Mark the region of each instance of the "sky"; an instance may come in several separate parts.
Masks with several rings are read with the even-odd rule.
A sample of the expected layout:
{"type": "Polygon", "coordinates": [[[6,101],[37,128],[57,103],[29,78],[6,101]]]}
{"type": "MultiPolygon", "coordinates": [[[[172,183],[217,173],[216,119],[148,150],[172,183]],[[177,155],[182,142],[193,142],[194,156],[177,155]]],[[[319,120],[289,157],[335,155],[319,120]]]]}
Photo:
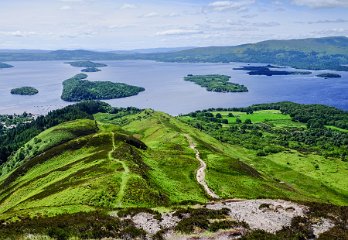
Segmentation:
{"type": "Polygon", "coordinates": [[[0,49],[45,49],[49,50],[62,49],[121,50],[172,47],[228,46],[255,42],[272,39],[286,39],[331,36],[348,36],[348,0],[235,0],[231,1],[221,0],[132,0],[0,0],[0,49]]]}

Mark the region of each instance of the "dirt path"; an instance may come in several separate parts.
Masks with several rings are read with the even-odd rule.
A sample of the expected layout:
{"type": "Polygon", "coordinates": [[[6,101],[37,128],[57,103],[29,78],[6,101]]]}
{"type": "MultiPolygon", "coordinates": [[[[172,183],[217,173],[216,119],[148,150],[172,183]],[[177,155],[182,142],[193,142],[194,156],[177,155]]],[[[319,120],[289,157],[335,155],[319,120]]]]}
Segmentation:
{"type": "Polygon", "coordinates": [[[122,179],[119,192],[117,195],[116,202],[117,207],[121,207],[123,198],[125,193],[125,191],[129,177],[130,170],[129,169],[125,162],[114,158],[112,155],[112,154],[116,149],[115,138],[115,134],[112,132],[111,136],[112,140],[112,145],[113,145],[112,149],[108,154],[108,158],[121,164],[123,165],[124,171],[122,175],[122,179]]]}
{"type": "Polygon", "coordinates": [[[219,196],[212,191],[208,186],[205,180],[205,171],[207,167],[206,163],[201,159],[199,151],[196,148],[196,146],[191,137],[187,134],[183,135],[186,137],[189,143],[190,148],[194,150],[196,154],[196,158],[200,163],[200,167],[197,171],[196,175],[196,179],[199,184],[202,185],[205,191],[208,195],[214,199],[219,199],[219,196]]]}

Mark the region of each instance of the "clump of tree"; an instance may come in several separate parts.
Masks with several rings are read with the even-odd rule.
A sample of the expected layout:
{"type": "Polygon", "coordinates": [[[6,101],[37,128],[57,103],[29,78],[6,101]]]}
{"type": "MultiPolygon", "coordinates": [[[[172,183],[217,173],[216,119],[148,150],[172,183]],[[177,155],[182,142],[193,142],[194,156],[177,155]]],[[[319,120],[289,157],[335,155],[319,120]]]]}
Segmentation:
{"type": "Polygon", "coordinates": [[[15,88],[11,90],[11,94],[16,95],[35,95],[39,93],[39,92],[36,88],[28,86],[24,86],[26,87],[15,88]]]}
{"type": "Polygon", "coordinates": [[[102,71],[100,69],[93,67],[87,67],[89,68],[82,69],[81,72],[97,72],[102,71]]]}
{"type": "Polygon", "coordinates": [[[230,76],[222,75],[193,75],[191,74],[184,78],[185,81],[188,81],[193,82],[200,86],[205,88],[209,91],[216,92],[248,92],[248,90],[246,86],[235,83],[233,83],[229,82],[231,77],[230,76]]]}
{"type": "Polygon", "coordinates": [[[328,128],[327,126],[333,126],[344,129],[348,129],[348,113],[332,107],[320,105],[304,105],[288,102],[264,104],[255,105],[245,108],[213,108],[188,114],[192,118],[184,119],[187,123],[203,131],[224,142],[241,145],[249,149],[255,150],[258,156],[265,156],[283,151],[290,148],[302,152],[312,152],[327,157],[334,157],[339,158],[343,161],[347,161],[348,151],[348,133],[343,131],[339,131],[328,128]],[[294,122],[306,123],[306,127],[290,127],[284,126],[281,128],[274,127],[271,122],[253,123],[250,119],[246,119],[243,123],[240,118],[236,118],[235,122],[229,122],[229,127],[223,127],[222,120],[227,118],[221,119],[216,117],[210,112],[244,112],[250,115],[259,110],[279,110],[284,114],[289,114],[294,122]]]}
{"type": "Polygon", "coordinates": [[[87,75],[85,74],[79,74],[74,77],[64,81],[63,84],[63,91],[61,97],[64,101],[75,102],[85,100],[96,100],[109,99],[122,98],[136,95],[145,90],[145,89],[141,87],[128,85],[123,83],[116,83],[108,81],[92,81],[84,80],[87,75]]]}
{"type": "Polygon", "coordinates": [[[67,63],[74,67],[93,68],[96,68],[105,67],[108,65],[101,63],[97,63],[90,61],[78,61],[74,62],[69,62],[67,63]]]}

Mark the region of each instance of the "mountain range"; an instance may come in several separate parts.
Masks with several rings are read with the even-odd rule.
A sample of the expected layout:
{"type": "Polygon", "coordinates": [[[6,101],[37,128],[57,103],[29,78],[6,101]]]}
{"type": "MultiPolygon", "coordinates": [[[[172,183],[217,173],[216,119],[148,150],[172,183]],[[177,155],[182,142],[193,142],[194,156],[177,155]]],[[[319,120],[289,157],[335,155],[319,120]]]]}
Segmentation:
{"type": "Polygon", "coordinates": [[[170,62],[225,62],[268,63],[298,68],[315,70],[326,69],[344,71],[348,69],[345,65],[348,64],[348,37],[325,37],[323,38],[317,38],[286,40],[273,40],[265,41],[253,44],[245,44],[237,46],[225,46],[221,47],[217,46],[209,47],[191,48],[137,50],[131,51],[115,51],[101,52],[85,50],[72,50],[40,51],[0,51],[0,61],[17,61],[46,60],[135,60],[139,59],[146,60],[152,60],[170,62]]]}

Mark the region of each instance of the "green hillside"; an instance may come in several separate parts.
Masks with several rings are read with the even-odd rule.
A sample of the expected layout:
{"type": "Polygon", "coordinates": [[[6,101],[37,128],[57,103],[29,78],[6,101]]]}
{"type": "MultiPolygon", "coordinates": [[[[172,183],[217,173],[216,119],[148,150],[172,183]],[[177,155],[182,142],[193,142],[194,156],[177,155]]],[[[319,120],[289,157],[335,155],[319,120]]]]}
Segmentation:
{"type": "MultiPolygon", "coordinates": [[[[15,154],[3,167],[3,174],[0,179],[0,211],[2,219],[13,218],[17,216],[54,215],[61,213],[87,212],[102,209],[111,209],[135,207],[167,207],[180,204],[195,203],[203,203],[209,201],[209,197],[198,183],[195,177],[199,164],[186,136],[190,136],[207,165],[206,180],[209,187],[221,198],[239,198],[248,199],[261,198],[290,199],[296,201],[307,201],[324,202],[344,205],[348,205],[347,181],[342,181],[347,174],[347,163],[337,160],[328,160],[313,153],[303,156],[296,151],[287,151],[259,158],[256,151],[241,146],[223,143],[203,132],[186,124],[180,120],[163,113],[146,110],[133,114],[123,114],[99,113],[95,115],[95,120],[77,120],[60,124],[43,132],[30,141],[15,154]],[[316,172],[311,170],[313,160],[319,162],[321,170],[316,172]],[[333,167],[338,170],[334,172],[327,171],[333,167]],[[291,166],[285,163],[292,159],[291,166]]],[[[287,121],[288,118],[277,117],[273,120],[287,121]]],[[[261,115],[254,119],[263,121],[261,115]]]]}
{"type": "Polygon", "coordinates": [[[344,64],[348,64],[348,37],[327,37],[325,38],[297,39],[295,40],[272,40],[251,44],[246,44],[237,46],[217,47],[205,47],[164,54],[152,54],[152,58],[160,61],[191,62],[236,62],[259,63],[268,63],[294,67],[297,68],[317,70],[315,69],[327,69],[348,71],[348,68],[340,65],[344,64]]]}

